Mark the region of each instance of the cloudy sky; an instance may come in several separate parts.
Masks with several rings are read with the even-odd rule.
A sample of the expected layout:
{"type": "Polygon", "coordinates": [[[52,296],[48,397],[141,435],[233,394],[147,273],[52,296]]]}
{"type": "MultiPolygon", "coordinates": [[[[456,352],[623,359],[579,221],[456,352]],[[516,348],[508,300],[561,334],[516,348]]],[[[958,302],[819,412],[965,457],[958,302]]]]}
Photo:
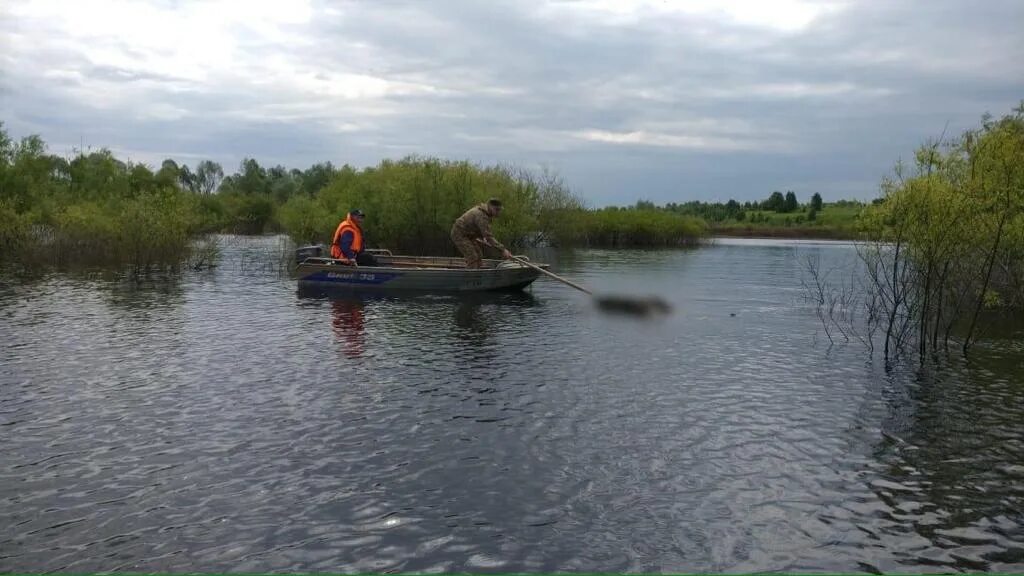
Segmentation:
{"type": "Polygon", "coordinates": [[[982,113],[1005,114],[1024,97],[1024,2],[1017,0],[951,1],[664,0],[625,2],[606,0],[329,1],[167,0],[38,1],[0,0],[0,117],[11,136],[39,133],[58,154],[79,146],[106,147],[132,160],[156,164],[168,156],[189,164],[210,157],[232,171],[243,157],[300,168],[322,160],[362,166],[411,154],[552,168],[592,204],[764,197],[774,189],[797,191],[802,200],[817,190],[827,199],[874,197],[880,178],[925,139],[976,126],[982,113]]]}

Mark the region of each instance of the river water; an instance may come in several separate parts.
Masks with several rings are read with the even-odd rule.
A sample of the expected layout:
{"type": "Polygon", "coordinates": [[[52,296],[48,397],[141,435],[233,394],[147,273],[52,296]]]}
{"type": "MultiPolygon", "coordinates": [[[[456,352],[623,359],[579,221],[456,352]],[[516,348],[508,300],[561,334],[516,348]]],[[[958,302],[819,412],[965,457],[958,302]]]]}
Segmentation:
{"type": "Polygon", "coordinates": [[[877,571],[1024,570],[1024,350],[1020,333],[982,342],[971,360],[885,371],[857,342],[829,347],[812,310],[801,303],[801,262],[808,255],[834,264],[852,259],[853,248],[839,243],[727,240],[689,251],[539,253],[560,272],[598,291],[658,294],[675,304],[674,315],[652,322],[600,314],[584,294],[542,278],[524,295],[352,299],[303,294],[276,269],[280,238],[227,238],[221,267],[139,286],[79,275],[0,278],[0,570],[126,571],[877,571]]]}

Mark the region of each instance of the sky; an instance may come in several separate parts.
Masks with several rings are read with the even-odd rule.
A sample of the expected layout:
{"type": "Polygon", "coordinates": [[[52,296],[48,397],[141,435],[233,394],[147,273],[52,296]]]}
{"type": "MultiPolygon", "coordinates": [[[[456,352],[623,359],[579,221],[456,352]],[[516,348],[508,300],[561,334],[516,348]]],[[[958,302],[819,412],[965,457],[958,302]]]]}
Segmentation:
{"type": "Polygon", "coordinates": [[[827,200],[876,197],[881,179],[926,140],[976,127],[985,111],[1000,117],[1024,100],[1024,4],[1019,0],[842,1],[768,0],[584,0],[348,1],[154,0],[0,1],[0,120],[13,138],[39,133],[54,153],[71,154],[75,148],[109,148],[119,157],[158,166],[165,157],[192,165],[203,159],[218,160],[231,173],[245,157],[301,169],[321,160],[361,167],[413,154],[554,171],[592,206],[633,203],[764,199],[774,190],[793,190],[804,201],[817,191],[827,200]]]}

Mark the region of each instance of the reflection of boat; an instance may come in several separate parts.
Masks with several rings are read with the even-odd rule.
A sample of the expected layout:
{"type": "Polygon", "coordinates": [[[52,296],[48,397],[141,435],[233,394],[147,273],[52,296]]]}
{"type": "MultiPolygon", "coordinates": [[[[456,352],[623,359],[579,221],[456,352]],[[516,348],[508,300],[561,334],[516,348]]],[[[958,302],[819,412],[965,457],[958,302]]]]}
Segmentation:
{"type": "Polygon", "coordinates": [[[358,357],[363,354],[365,345],[363,301],[357,300],[333,300],[332,305],[332,324],[334,333],[343,346],[345,355],[349,357],[358,357]]]}
{"type": "Polygon", "coordinates": [[[541,305],[540,301],[531,293],[524,291],[500,291],[459,293],[453,292],[396,294],[394,293],[367,291],[348,293],[335,291],[315,285],[313,286],[300,286],[295,294],[301,299],[320,300],[332,303],[345,302],[347,307],[357,306],[361,309],[376,303],[401,302],[402,304],[427,309],[438,307],[465,306],[477,307],[487,305],[526,307],[541,305]]]}
{"type": "MultiPolygon", "coordinates": [[[[451,292],[480,292],[510,290],[521,290],[532,283],[541,274],[536,270],[514,261],[484,260],[481,269],[466,269],[463,258],[404,256],[396,256],[385,250],[367,250],[376,256],[379,265],[371,267],[353,267],[324,256],[323,246],[308,246],[296,250],[296,267],[293,273],[300,287],[337,288],[363,290],[451,292]]],[[[548,269],[548,264],[537,264],[540,268],[548,269]]]]}
{"type": "Polygon", "coordinates": [[[316,287],[298,287],[297,296],[318,306],[322,303],[330,306],[332,331],[344,354],[350,358],[362,357],[367,347],[367,320],[375,317],[378,335],[399,326],[407,328],[410,321],[430,326],[431,331],[448,323],[454,311],[454,323],[458,330],[457,337],[477,342],[489,333],[492,322],[501,321],[502,314],[484,314],[482,309],[525,308],[542,305],[532,293],[521,291],[501,291],[432,294],[428,293],[401,294],[366,291],[347,293],[316,287]],[[392,306],[399,303],[400,307],[392,306]]]}

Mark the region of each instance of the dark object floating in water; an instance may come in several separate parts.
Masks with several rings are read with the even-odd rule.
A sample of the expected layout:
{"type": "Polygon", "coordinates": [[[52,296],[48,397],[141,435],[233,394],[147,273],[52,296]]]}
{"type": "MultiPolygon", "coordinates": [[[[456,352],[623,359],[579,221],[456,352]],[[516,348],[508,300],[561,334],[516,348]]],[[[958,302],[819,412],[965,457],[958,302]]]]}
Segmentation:
{"type": "Polygon", "coordinates": [[[606,296],[596,297],[589,289],[574,283],[551,272],[534,265],[513,255],[512,259],[521,263],[561,282],[593,297],[599,309],[616,312],[646,316],[657,313],[668,314],[671,308],[667,302],[656,297],[641,298],[626,296],[606,296]]]}
{"type": "Polygon", "coordinates": [[[661,299],[656,297],[640,298],[634,297],[602,296],[600,297],[595,297],[595,302],[598,307],[607,311],[618,312],[646,316],[671,313],[671,305],[661,299]]]}

